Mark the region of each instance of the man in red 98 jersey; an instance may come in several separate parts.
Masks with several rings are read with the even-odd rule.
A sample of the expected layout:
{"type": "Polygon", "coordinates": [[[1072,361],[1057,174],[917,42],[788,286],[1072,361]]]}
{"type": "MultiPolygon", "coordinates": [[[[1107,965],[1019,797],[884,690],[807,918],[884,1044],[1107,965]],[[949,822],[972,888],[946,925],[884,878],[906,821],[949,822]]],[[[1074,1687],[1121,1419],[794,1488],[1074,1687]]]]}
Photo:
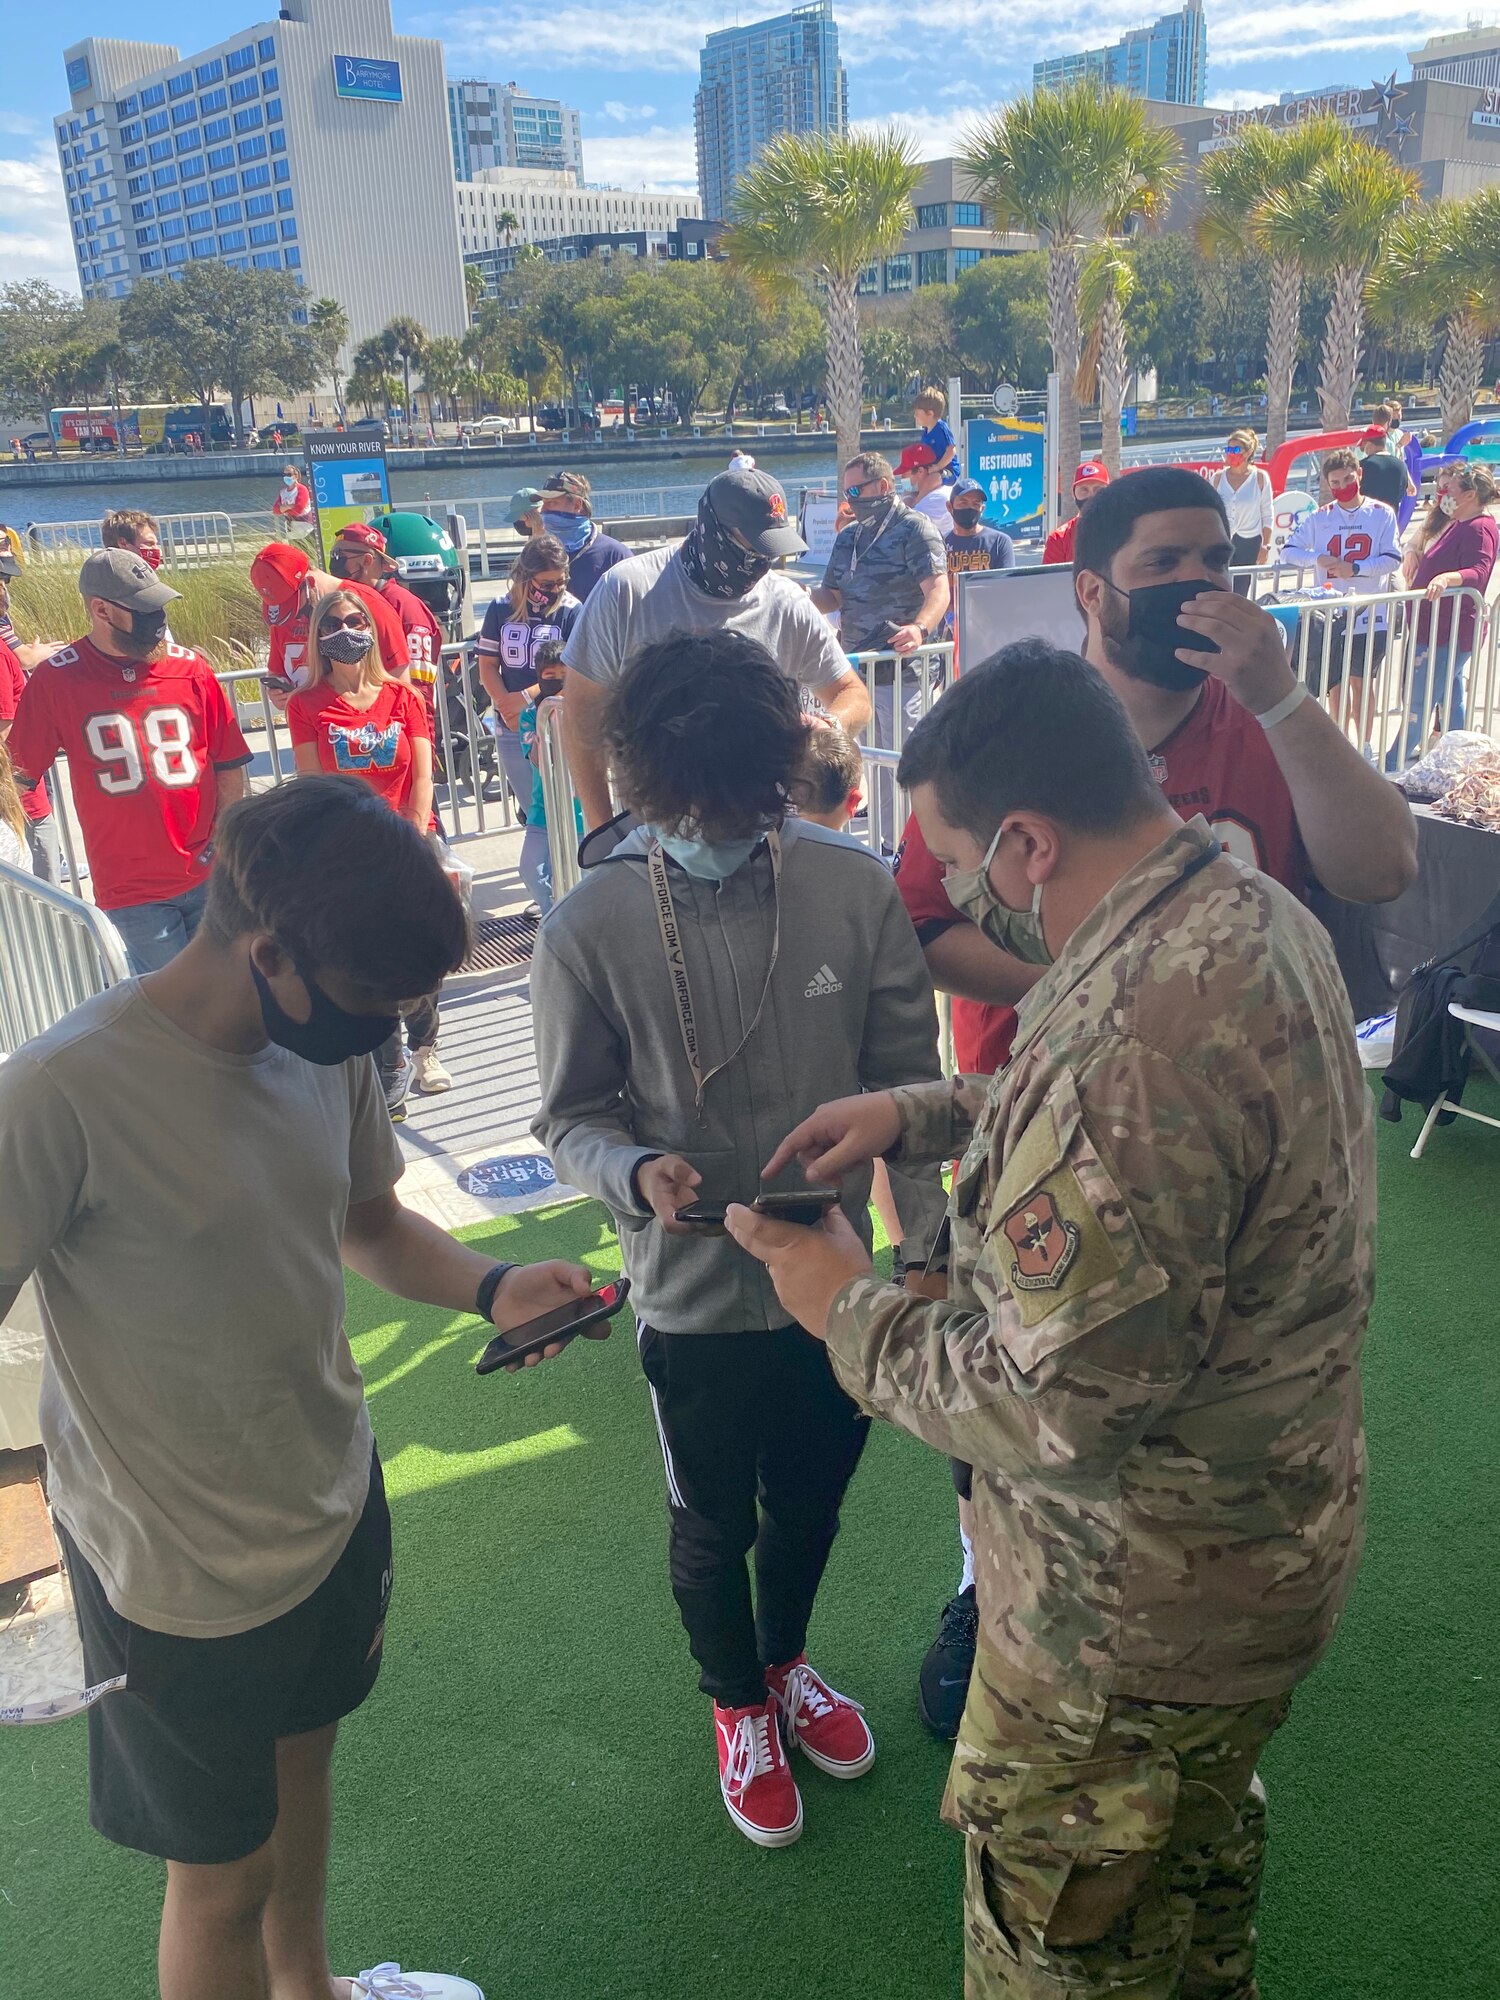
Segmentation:
{"type": "Polygon", "coordinates": [[[35,670],[17,706],[7,745],[23,786],[41,781],[59,754],[67,755],[73,797],[98,903],[120,932],[133,973],[141,974],[166,964],[198,929],[212,861],[212,839],[220,811],[244,795],[251,754],[211,665],[200,653],[166,642],[166,606],[180,597],[135,552],[114,548],[92,556],[81,566],[80,589],[91,621],[89,634],[55,653],[35,670]]]}

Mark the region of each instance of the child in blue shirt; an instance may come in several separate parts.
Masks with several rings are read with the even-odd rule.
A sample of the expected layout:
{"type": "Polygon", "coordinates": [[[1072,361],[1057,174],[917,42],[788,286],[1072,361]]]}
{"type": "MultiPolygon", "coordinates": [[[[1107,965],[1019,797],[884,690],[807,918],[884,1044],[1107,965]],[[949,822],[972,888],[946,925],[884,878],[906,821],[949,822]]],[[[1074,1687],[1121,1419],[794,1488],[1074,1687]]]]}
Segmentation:
{"type": "Polygon", "coordinates": [[[957,480],[959,471],[954,433],[946,421],[946,395],[938,387],[927,387],[922,390],[914,401],[914,420],[920,432],[920,442],[931,449],[936,466],[941,469],[944,486],[950,486],[957,480]]]}

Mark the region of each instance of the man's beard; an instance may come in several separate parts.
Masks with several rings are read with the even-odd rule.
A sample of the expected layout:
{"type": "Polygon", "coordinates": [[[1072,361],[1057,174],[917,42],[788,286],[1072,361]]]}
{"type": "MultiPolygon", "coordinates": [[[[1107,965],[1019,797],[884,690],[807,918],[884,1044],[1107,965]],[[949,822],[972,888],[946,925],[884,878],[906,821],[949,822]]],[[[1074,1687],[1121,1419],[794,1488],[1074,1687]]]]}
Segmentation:
{"type": "Polygon", "coordinates": [[[1167,692],[1186,692],[1198,690],[1209,676],[1205,670],[1191,666],[1176,658],[1176,649],[1128,632],[1130,610],[1127,598],[1108,590],[1099,603],[1098,618],[1104,654],[1108,662],[1131,679],[1167,692]]]}

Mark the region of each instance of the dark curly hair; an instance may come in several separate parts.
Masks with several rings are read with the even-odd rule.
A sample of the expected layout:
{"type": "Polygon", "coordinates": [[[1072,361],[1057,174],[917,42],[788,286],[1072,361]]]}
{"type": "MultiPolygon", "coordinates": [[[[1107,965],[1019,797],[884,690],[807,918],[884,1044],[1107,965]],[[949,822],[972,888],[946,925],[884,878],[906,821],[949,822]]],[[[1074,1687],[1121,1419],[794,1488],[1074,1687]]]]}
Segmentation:
{"type": "Polygon", "coordinates": [[[730,630],[699,635],[675,634],[635,654],[608,696],[601,733],[622,795],[640,818],[672,832],[690,824],[710,839],[736,839],[781,822],[807,739],[796,686],[759,642],[730,630]]]}

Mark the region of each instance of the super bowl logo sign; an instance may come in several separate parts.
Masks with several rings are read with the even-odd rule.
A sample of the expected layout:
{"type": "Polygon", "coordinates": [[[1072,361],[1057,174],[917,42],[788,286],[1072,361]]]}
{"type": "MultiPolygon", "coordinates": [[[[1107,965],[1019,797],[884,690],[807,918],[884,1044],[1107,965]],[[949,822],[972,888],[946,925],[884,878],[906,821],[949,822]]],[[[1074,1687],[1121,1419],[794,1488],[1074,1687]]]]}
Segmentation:
{"type": "Polygon", "coordinates": [[[333,55],[336,93],[343,97],[382,102],[402,102],[402,92],[399,62],[389,60],[333,55]]]}

